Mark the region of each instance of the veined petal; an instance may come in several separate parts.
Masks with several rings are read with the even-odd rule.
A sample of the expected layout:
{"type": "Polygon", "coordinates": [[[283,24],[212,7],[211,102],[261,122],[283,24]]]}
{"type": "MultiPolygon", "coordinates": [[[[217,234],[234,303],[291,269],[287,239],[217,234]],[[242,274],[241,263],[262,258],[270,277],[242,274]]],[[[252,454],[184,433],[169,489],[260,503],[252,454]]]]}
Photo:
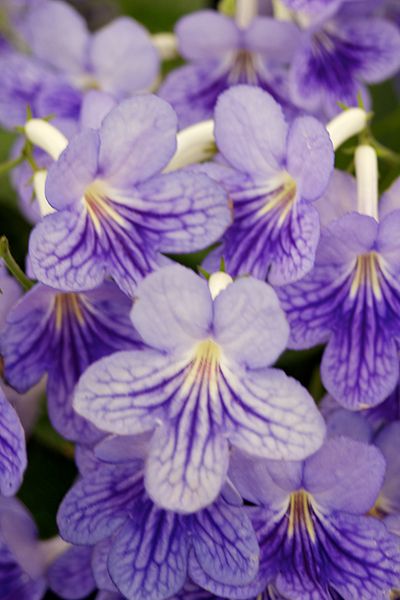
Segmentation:
{"type": "Polygon", "coordinates": [[[314,452],[321,446],[325,433],[324,422],[307,390],[295,380],[286,376],[282,371],[267,369],[242,372],[237,369],[233,370],[227,365],[222,365],[221,378],[219,385],[219,392],[222,400],[226,425],[232,444],[253,455],[272,459],[301,460],[314,452]]]}
{"type": "Polygon", "coordinates": [[[269,94],[257,88],[246,86],[236,86],[226,92],[219,98],[215,111],[215,135],[218,147],[230,164],[240,171],[256,175],[271,176],[282,170],[286,144],[287,126],[280,106],[269,94]],[[270,132],[268,136],[264,135],[266,131],[270,132]]]}
{"type": "Polygon", "coordinates": [[[192,173],[179,172],[160,176],[140,185],[137,190],[140,197],[135,204],[135,222],[145,233],[146,238],[154,239],[154,243],[162,252],[179,253],[191,252],[202,249],[218,240],[230,224],[232,219],[226,192],[205,175],[192,173]]]}
{"type": "Polygon", "coordinates": [[[61,534],[66,540],[79,545],[92,545],[108,537],[124,523],[129,516],[129,512],[140,499],[143,493],[143,470],[135,463],[129,466],[103,465],[99,468],[88,473],[72,487],[63,500],[58,511],[57,520],[61,534]]]}
{"type": "Polygon", "coordinates": [[[97,287],[104,279],[106,271],[106,258],[100,244],[96,230],[86,210],[79,210],[67,209],[47,216],[36,226],[30,237],[29,253],[33,275],[42,282],[54,288],[69,291],[78,291],[97,287]]]}
{"type": "Polygon", "coordinates": [[[92,35],[89,53],[95,76],[99,82],[102,90],[109,92],[120,98],[126,97],[150,87],[156,78],[158,73],[160,60],[156,49],[152,43],[150,37],[145,28],[132,19],[125,17],[115,19],[92,35]],[[125,60],[128,55],[130,60],[125,60]]]}
{"type": "Polygon", "coordinates": [[[27,465],[27,461],[24,431],[17,414],[14,409],[8,402],[0,388],[0,492],[5,496],[11,496],[16,493],[22,482],[23,474],[27,465]]]}
{"type": "Polygon", "coordinates": [[[190,558],[191,562],[196,560],[209,576],[222,583],[227,583],[231,585],[240,585],[248,583],[256,576],[259,564],[259,551],[257,539],[250,520],[243,507],[232,507],[222,502],[217,502],[208,508],[189,518],[188,528],[191,533],[194,554],[190,558]]]}
{"type": "Polygon", "coordinates": [[[213,305],[207,283],[192,271],[179,265],[175,264],[156,271],[141,282],[136,291],[134,304],[131,315],[133,323],[145,342],[151,346],[163,351],[176,350],[180,351],[192,348],[197,343],[206,337],[211,328],[213,312],[213,305]]]}
{"type": "Polygon", "coordinates": [[[163,600],[180,590],[186,580],[187,568],[187,540],[177,515],[159,509],[147,500],[135,516],[135,519],[129,519],[113,542],[108,564],[111,577],[120,592],[132,600],[142,600],[147,597],[153,600],[163,600]]]}
{"type": "MultiPolygon", "coordinates": [[[[92,571],[98,588],[102,590],[106,590],[117,595],[118,591],[111,578],[108,571],[108,558],[110,553],[112,542],[112,537],[104,540],[96,544],[92,551],[92,571]]],[[[115,600],[112,596],[109,600],[115,600]]]]}
{"type": "Polygon", "coordinates": [[[284,314],[280,307],[278,299],[273,289],[265,283],[251,278],[244,278],[236,281],[219,294],[214,302],[214,311],[213,330],[216,341],[223,347],[225,355],[247,368],[254,369],[271,365],[286,347],[289,330],[284,314]]]}
{"type": "Polygon", "coordinates": [[[208,388],[203,384],[201,390],[192,390],[178,416],[171,422],[160,427],[154,434],[148,459],[146,463],[145,480],[146,490],[155,503],[166,509],[184,513],[195,512],[210,504],[217,498],[225,481],[229,460],[229,450],[227,440],[217,428],[209,411],[207,400],[208,388]]]}
{"type": "Polygon", "coordinates": [[[151,430],[160,423],[160,418],[168,407],[168,403],[178,392],[183,382],[185,369],[190,359],[177,362],[174,358],[149,349],[139,351],[130,351],[116,353],[99,361],[88,368],[81,378],[75,392],[74,405],[76,411],[103,430],[122,435],[131,435],[151,430]]]}

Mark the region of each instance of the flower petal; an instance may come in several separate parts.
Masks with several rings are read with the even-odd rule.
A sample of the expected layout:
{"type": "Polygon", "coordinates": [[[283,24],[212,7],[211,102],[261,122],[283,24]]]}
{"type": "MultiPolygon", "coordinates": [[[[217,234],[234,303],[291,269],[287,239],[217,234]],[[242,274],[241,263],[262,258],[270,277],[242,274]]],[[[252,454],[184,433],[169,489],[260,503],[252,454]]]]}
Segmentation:
{"type": "Polygon", "coordinates": [[[29,253],[33,275],[40,281],[54,288],[69,291],[78,291],[96,288],[104,279],[106,271],[106,259],[93,224],[86,210],[66,209],[47,216],[34,229],[30,238],[29,253]]]}
{"type": "Polygon", "coordinates": [[[209,10],[203,10],[185,16],[178,21],[175,31],[178,38],[180,54],[187,60],[205,60],[222,57],[231,51],[237,48],[239,44],[239,30],[232,19],[220,13],[209,10]]]}
{"type": "Polygon", "coordinates": [[[24,431],[17,414],[14,409],[8,402],[0,388],[0,492],[5,496],[11,496],[16,493],[22,482],[22,477],[27,465],[27,461],[24,431]]]}
{"type": "Polygon", "coordinates": [[[267,369],[241,372],[237,369],[233,370],[226,367],[222,369],[223,377],[219,387],[219,392],[222,398],[229,437],[233,445],[253,455],[272,459],[301,460],[317,450],[322,444],[325,434],[325,424],[310,395],[297,381],[286,376],[281,370],[267,369]]]}
{"type": "Polygon", "coordinates": [[[386,512],[390,514],[400,512],[400,488],[399,484],[400,478],[400,454],[399,450],[400,430],[400,422],[396,421],[385,426],[378,434],[374,441],[374,443],[382,453],[386,462],[385,480],[378,500],[378,507],[380,507],[386,512]]]}
{"type": "Polygon", "coordinates": [[[82,596],[91,594],[96,589],[96,583],[93,577],[91,564],[92,554],[92,547],[85,547],[73,546],[67,550],[51,564],[46,574],[48,579],[50,589],[56,594],[69,600],[79,600],[82,596]]]}
{"type": "Polygon", "coordinates": [[[160,510],[149,502],[143,504],[141,511],[137,511],[133,518],[128,520],[116,537],[109,558],[109,571],[112,579],[120,592],[132,600],[143,600],[146,596],[155,600],[162,600],[178,592],[186,580],[187,564],[187,541],[177,515],[160,510]]]}
{"type": "Polygon", "coordinates": [[[253,19],[248,28],[243,31],[245,43],[247,49],[265,56],[269,61],[275,60],[281,63],[285,63],[290,62],[294,55],[300,41],[300,30],[295,24],[288,21],[282,21],[270,17],[258,16],[253,19]]]}
{"type": "Polygon", "coordinates": [[[255,87],[239,85],[227,91],[219,98],[215,111],[215,135],[218,148],[231,165],[240,171],[256,175],[271,176],[282,170],[286,147],[287,126],[280,106],[269,94],[255,87]]]}
{"type": "Polygon", "coordinates": [[[332,221],[348,213],[357,211],[357,183],[355,177],[347,173],[335,169],[333,172],[327,188],[323,195],[313,205],[318,211],[322,228],[329,225],[332,221]]]}
{"type": "Polygon", "coordinates": [[[102,90],[112,93],[116,97],[123,98],[150,87],[156,78],[158,73],[160,60],[156,49],[153,45],[145,28],[132,19],[125,17],[119,17],[93,34],[89,54],[96,78],[99,82],[102,90]],[[125,60],[128,55],[130,60],[125,60]]]}
{"type": "Polygon", "coordinates": [[[271,365],[286,347],[289,331],[287,322],[276,295],[273,289],[265,283],[252,278],[243,278],[234,282],[218,295],[214,302],[214,310],[213,331],[215,339],[221,346],[226,356],[246,368],[254,369],[271,365]]]}
{"type": "Polygon", "coordinates": [[[80,129],[99,129],[104,118],[116,105],[116,101],[112,95],[107,93],[96,90],[89,90],[83,97],[80,113],[80,129]]]}
{"type": "Polygon", "coordinates": [[[380,451],[371,445],[342,437],[327,440],[320,450],[305,461],[303,485],[305,489],[311,493],[318,505],[330,511],[342,511],[354,514],[363,514],[368,512],[372,507],[380,491],[383,482],[385,471],[385,461],[380,451]],[[348,456],[352,457],[350,462],[348,456]]]}
{"type": "Polygon", "coordinates": [[[201,390],[198,397],[195,393],[188,397],[179,415],[173,421],[158,428],[153,437],[146,466],[145,477],[146,490],[155,503],[167,510],[186,513],[195,512],[212,503],[219,494],[225,481],[229,460],[229,452],[227,440],[216,427],[207,405],[200,396],[201,390]]]}
{"type": "Polygon", "coordinates": [[[196,343],[204,338],[210,332],[213,312],[213,306],[207,283],[192,271],[179,265],[175,264],[156,271],[143,280],[136,290],[135,300],[131,315],[133,324],[145,342],[151,346],[163,351],[180,351],[192,348],[196,343]]]}
{"type": "Polygon", "coordinates": [[[258,543],[251,522],[243,508],[232,507],[222,502],[217,502],[208,508],[191,517],[188,526],[191,533],[194,552],[191,561],[196,560],[204,571],[211,577],[222,583],[227,583],[231,585],[240,585],[248,583],[254,578],[257,573],[259,564],[258,558],[259,552],[258,543]]]}
{"type": "Polygon", "coordinates": [[[161,252],[180,253],[193,252],[204,248],[218,240],[231,222],[231,212],[228,205],[228,197],[225,191],[205,175],[194,173],[178,172],[154,178],[138,187],[138,194],[141,198],[135,204],[136,213],[135,222],[144,230],[146,238],[152,239],[161,252]]]}
{"type": "Polygon", "coordinates": [[[153,95],[142,95],[125,100],[109,113],[103,122],[100,131],[101,144],[99,161],[103,176],[109,184],[123,189],[139,182],[144,181],[162,170],[173,156],[176,148],[176,140],[177,118],[172,108],[163,100],[153,95]]]}
{"type": "Polygon", "coordinates": [[[82,545],[92,545],[108,537],[124,523],[134,505],[140,498],[143,492],[143,472],[139,464],[133,463],[129,466],[101,465],[96,469],[88,473],[72,487],[63,500],[58,511],[57,520],[62,537],[75,544],[82,545]]]}
{"type": "Polygon", "coordinates": [[[299,192],[304,199],[312,201],[318,199],[327,187],[334,165],[334,153],[332,143],[325,127],[316,119],[312,117],[304,116],[296,119],[292,122],[289,130],[287,144],[287,170],[296,182],[299,192]]]}

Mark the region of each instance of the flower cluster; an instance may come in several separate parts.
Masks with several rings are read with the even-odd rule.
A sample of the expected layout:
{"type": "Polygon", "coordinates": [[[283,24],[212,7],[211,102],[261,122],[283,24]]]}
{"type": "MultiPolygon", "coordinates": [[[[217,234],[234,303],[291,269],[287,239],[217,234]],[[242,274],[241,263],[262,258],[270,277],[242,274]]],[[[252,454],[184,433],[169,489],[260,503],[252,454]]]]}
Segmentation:
{"type": "Polygon", "coordinates": [[[385,600],[400,594],[400,199],[399,156],[372,136],[369,84],[382,82],[400,72],[400,31],[396,4],[382,0],[277,0],[265,6],[255,0],[221,3],[220,11],[205,10],[182,17],[173,34],[151,35],[131,17],[120,17],[93,32],[79,13],[63,0],[9,1],[0,10],[0,124],[17,133],[9,161],[0,166],[0,174],[10,171],[20,210],[31,227],[24,271],[14,259],[6,236],[0,237],[0,600],[41,600],[49,589],[60,598],[75,600],[97,592],[96,600],[385,600]],[[39,430],[38,412],[52,431],[52,446],[75,450],[76,476],[53,516],[59,535],[42,540],[33,518],[18,498],[31,450],[25,441],[39,430]],[[162,79],[162,62],[179,55],[187,61],[162,79]],[[386,159],[397,168],[379,183],[379,170],[386,159]],[[311,380],[302,373],[311,354],[314,368],[311,380]],[[334,168],[350,154],[348,172],[334,168]]]}

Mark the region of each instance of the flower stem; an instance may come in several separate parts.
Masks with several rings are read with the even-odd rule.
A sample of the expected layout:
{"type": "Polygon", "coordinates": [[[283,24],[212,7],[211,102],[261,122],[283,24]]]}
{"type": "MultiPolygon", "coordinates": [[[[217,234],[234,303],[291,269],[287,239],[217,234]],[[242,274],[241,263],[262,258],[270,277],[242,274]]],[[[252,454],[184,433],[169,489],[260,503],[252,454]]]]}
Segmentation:
{"type": "Polygon", "coordinates": [[[14,277],[21,285],[25,291],[29,290],[34,286],[34,282],[28,278],[19,266],[12,255],[10,250],[9,245],[8,239],[3,235],[0,239],[0,259],[4,259],[3,260],[6,266],[10,272],[14,277]]]}

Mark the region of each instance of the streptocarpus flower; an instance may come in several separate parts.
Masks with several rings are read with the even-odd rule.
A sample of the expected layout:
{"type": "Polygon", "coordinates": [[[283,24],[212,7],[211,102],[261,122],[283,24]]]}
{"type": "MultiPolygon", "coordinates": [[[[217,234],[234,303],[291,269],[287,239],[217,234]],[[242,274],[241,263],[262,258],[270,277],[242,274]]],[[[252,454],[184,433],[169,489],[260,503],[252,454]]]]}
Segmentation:
{"type": "MultiPolygon", "coordinates": [[[[334,598],[374,600],[387,598],[391,588],[400,584],[400,550],[398,538],[390,533],[382,522],[365,514],[372,508],[382,486],[385,470],[385,462],[381,453],[375,447],[342,437],[338,437],[327,441],[321,449],[303,462],[279,462],[255,460],[235,452],[232,462],[231,476],[240,493],[259,508],[250,509],[260,545],[260,575],[267,583],[272,582],[281,594],[290,598],[328,600],[334,598]]],[[[233,594],[230,598],[242,597],[233,594]]]]}
{"type": "Polygon", "coordinates": [[[319,236],[319,220],[317,211],[312,205],[324,192],[332,172],[334,155],[331,141],[325,127],[312,117],[299,117],[288,125],[279,106],[271,96],[261,90],[245,86],[238,86],[222,94],[218,102],[215,113],[215,136],[218,148],[227,165],[208,164],[200,168],[225,186],[234,205],[234,222],[223,237],[223,244],[213,253],[214,259],[222,255],[231,274],[235,275],[248,273],[277,285],[297,280],[306,274],[312,267],[319,236]]]}
{"type": "Polygon", "coordinates": [[[24,36],[34,59],[38,60],[53,75],[52,82],[42,87],[35,101],[37,112],[34,116],[44,116],[55,113],[58,117],[78,117],[82,98],[87,90],[96,89],[110,93],[118,100],[123,100],[138,92],[146,90],[155,82],[159,68],[159,56],[145,28],[131,18],[125,17],[118,18],[91,35],[84,19],[68,3],[55,0],[40,5],[30,12],[24,26],[24,36]]]}
{"type": "MultiPolygon", "coordinates": [[[[352,410],[374,406],[385,400],[394,389],[399,379],[398,341],[400,334],[400,300],[398,244],[398,228],[400,224],[400,212],[398,208],[400,199],[399,180],[381,201],[380,222],[376,211],[374,216],[357,212],[350,212],[330,222],[322,231],[313,270],[301,281],[277,290],[291,327],[290,348],[305,348],[328,341],[322,360],[321,373],[324,385],[337,402],[352,410]]],[[[356,202],[356,187],[354,181],[352,186],[347,186],[347,196],[342,196],[342,206],[345,210],[346,199],[350,211],[356,202]]],[[[376,191],[364,191],[361,185],[360,211],[368,202],[368,194],[374,196],[376,191]]],[[[376,210],[376,198],[371,202],[376,210]]]]}
{"type": "MultiPolygon", "coordinates": [[[[354,13],[348,10],[347,2],[342,0],[327,2],[319,0],[283,0],[292,8],[301,10],[297,16],[306,24],[301,42],[290,67],[289,76],[290,95],[294,103],[315,114],[325,114],[328,118],[339,112],[339,101],[351,106],[357,104],[357,95],[361,92],[366,93],[365,84],[379,83],[393,76],[400,68],[400,32],[396,25],[380,18],[354,13]]],[[[349,3],[356,5],[370,5],[364,1],[349,3]]]]}
{"type": "Polygon", "coordinates": [[[62,293],[38,283],[8,313],[5,326],[0,336],[0,346],[5,366],[5,378],[10,385],[20,392],[28,390],[47,373],[47,389],[49,416],[56,429],[66,437],[86,444],[100,435],[89,423],[77,415],[72,407],[72,392],[80,376],[89,364],[108,354],[122,348],[128,349],[143,346],[129,319],[130,301],[112,282],[106,282],[95,290],[82,293],[62,293]]]}
{"type": "Polygon", "coordinates": [[[0,387],[0,494],[6,496],[10,496],[16,493],[21,484],[24,471],[27,465],[27,461],[24,431],[18,416],[14,409],[7,400],[2,389],[0,387]]]}
{"type": "MultiPolygon", "coordinates": [[[[255,575],[258,568],[258,546],[250,520],[239,505],[230,503],[222,496],[212,505],[197,514],[181,515],[161,509],[150,500],[145,491],[143,461],[135,445],[135,440],[131,438],[112,438],[112,462],[95,461],[93,468],[85,472],[63,500],[58,515],[58,523],[62,536],[73,543],[84,545],[96,545],[93,558],[93,566],[99,561],[107,568],[112,581],[118,590],[130,600],[141,600],[146,597],[156,600],[164,600],[180,591],[194,567],[207,573],[207,577],[222,582],[229,581],[233,584],[248,583],[255,575]]],[[[100,444],[104,456],[108,439],[100,444]]]]}
{"type": "MultiPolygon", "coordinates": [[[[274,458],[303,458],[320,446],[324,435],[324,423],[307,391],[297,382],[278,370],[268,368],[285,348],[288,332],[287,324],[274,291],[265,283],[248,277],[232,283],[215,297],[214,278],[210,280],[211,290],[206,282],[189,270],[176,264],[159,270],[149,276],[138,286],[131,315],[133,323],[149,348],[139,351],[118,353],[97,363],[86,371],[77,387],[74,404],[76,411],[104,430],[122,435],[154,430],[146,467],[145,483],[148,493],[157,504],[171,510],[193,512],[211,503],[218,495],[225,481],[229,458],[229,442],[256,455],[274,458]]],[[[231,280],[227,275],[222,275],[225,287],[231,280]]]]}
{"type": "Polygon", "coordinates": [[[153,95],[135,97],[120,104],[107,115],[98,131],[90,129],[75,136],[58,160],[49,170],[46,188],[47,201],[57,210],[38,224],[31,235],[29,252],[34,276],[45,284],[68,291],[77,291],[96,287],[108,276],[112,276],[120,288],[132,296],[137,281],[155,268],[169,261],[160,252],[189,252],[200,249],[217,240],[231,222],[226,193],[205,175],[180,172],[159,175],[173,155],[176,147],[176,115],[168,104],[153,95]]]}
{"type": "MultiPolygon", "coordinates": [[[[285,106],[293,110],[289,97],[284,67],[292,58],[299,40],[299,31],[293,24],[274,20],[268,17],[255,17],[243,26],[232,19],[215,11],[200,11],[184,17],[177,23],[176,30],[180,53],[190,64],[177,69],[168,75],[158,94],[171,103],[178,115],[180,126],[184,127],[201,120],[211,117],[219,94],[230,87],[239,84],[247,84],[261,87],[269,92],[285,106]]],[[[252,0],[243,0],[249,4],[252,0]]]]}

